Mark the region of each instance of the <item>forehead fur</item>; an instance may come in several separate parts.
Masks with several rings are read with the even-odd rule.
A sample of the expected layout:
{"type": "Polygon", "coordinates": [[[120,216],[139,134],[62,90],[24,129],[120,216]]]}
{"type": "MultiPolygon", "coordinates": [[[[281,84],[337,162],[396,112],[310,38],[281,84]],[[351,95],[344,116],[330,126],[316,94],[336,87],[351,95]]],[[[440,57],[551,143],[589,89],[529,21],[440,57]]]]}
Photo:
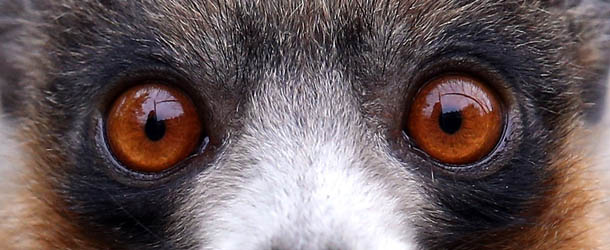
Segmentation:
{"type": "MultiPolygon", "coordinates": [[[[378,83],[390,77],[407,77],[417,66],[436,54],[451,53],[452,48],[466,42],[490,45],[486,49],[497,54],[506,53],[505,60],[511,60],[512,66],[523,75],[514,76],[526,84],[531,82],[527,78],[543,74],[551,81],[541,81],[545,86],[526,85],[522,88],[527,92],[540,91],[570,102],[556,102],[552,110],[568,109],[577,110],[581,105],[578,98],[568,97],[580,93],[584,82],[575,75],[583,75],[577,67],[555,67],[559,65],[575,65],[578,50],[583,44],[578,33],[569,32],[573,21],[563,9],[547,12],[547,4],[536,1],[389,1],[243,1],[204,2],[186,1],[64,1],[48,3],[49,15],[43,15],[45,29],[54,31],[41,34],[49,49],[47,60],[36,60],[31,68],[45,69],[71,81],[71,86],[53,86],[61,89],[79,85],[92,91],[101,86],[93,81],[81,81],[78,75],[94,75],[100,72],[94,65],[100,65],[112,60],[125,60],[115,71],[138,62],[125,59],[120,55],[144,56],[168,64],[177,69],[193,82],[205,83],[216,88],[220,85],[224,95],[231,96],[244,90],[249,82],[255,82],[266,70],[273,69],[288,75],[292,72],[313,73],[325,65],[344,69],[356,78],[378,83]],[[537,70],[521,68],[528,60],[537,65],[537,70]],[[572,91],[557,91],[561,89],[572,89],[572,91]]],[[[49,83],[54,81],[32,81],[39,83],[49,83]]],[[[58,94],[55,98],[67,98],[58,94]]]]}
{"type": "MultiPolygon", "coordinates": [[[[87,1],[62,0],[50,2],[36,1],[24,1],[26,17],[30,20],[42,19],[38,29],[28,25],[21,26],[23,31],[36,39],[31,39],[18,46],[21,50],[38,51],[44,42],[50,50],[49,57],[33,53],[26,54],[14,71],[28,71],[39,68],[42,72],[75,73],[89,68],[96,55],[102,55],[119,47],[137,46],[146,53],[158,56],[160,60],[174,61],[182,67],[195,66],[200,68],[200,74],[224,82],[240,75],[235,73],[251,63],[267,64],[281,61],[301,66],[318,63],[320,58],[328,59],[347,49],[375,53],[385,59],[374,62],[375,67],[367,67],[372,71],[383,70],[385,66],[403,62],[395,55],[403,46],[415,51],[422,47],[466,37],[459,28],[481,28],[477,33],[497,32],[506,34],[501,39],[514,39],[513,45],[530,47],[535,51],[558,51],[543,55],[561,57],[573,64],[572,58],[583,58],[575,64],[603,69],[604,56],[582,57],[574,54],[604,55],[608,53],[598,49],[608,46],[608,35],[599,34],[598,30],[607,30],[607,4],[595,0],[581,1],[459,1],[455,0],[433,1],[240,1],[87,1]],[[524,44],[520,39],[523,35],[533,32],[542,37],[524,44]],[[383,47],[383,51],[368,51],[369,47],[356,47],[353,41],[368,42],[371,48],[383,47]],[[56,63],[66,60],[73,63],[69,68],[56,68],[56,63]],[[253,57],[258,53],[270,53],[264,57],[253,57]],[[27,60],[33,54],[37,60],[27,60]],[[562,44],[555,49],[551,44],[562,44]],[[584,49],[592,53],[581,53],[584,49]],[[458,30],[450,33],[449,28],[458,30]],[[46,10],[37,13],[36,9],[46,10]],[[547,11],[550,4],[552,12],[547,11]]],[[[49,81],[34,79],[31,83],[45,83],[49,81]]],[[[34,78],[47,74],[28,74],[34,78]]],[[[19,99],[8,96],[3,99],[19,99]]],[[[8,1],[8,6],[17,1],[8,1]]]]}
{"type": "MultiPolygon", "coordinates": [[[[518,43],[522,33],[528,32],[549,39],[554,39],[565,47],[573,42],[566,30],[567,22],[562,22],[553,15],[544,10],[538,2],[510,1],[361,1],[227,1],[219,2],[175,1],[133,1],[127,2],[65,1],[53,6],[52,18],[58,20],[56,30],[70,32],[69,37],[57,32],[60,38],[51,40],[60,48],[78,42],[81,46],[70,46],[74,60],[79,59],[80,52],[90,46],[101,50],[110,49],[108,45],[121,46],[116,42],[148,45],[162,45],[164,50],[158,53],[171,53],[173,59],[185,65],[197,63],[207,66],[206,61],[224,62],[223,67],[231,61],[239,63],[238,55],[265,61],[256,63],[270,63],[274,60],[304,66],[322,61],[332,61],[334,56],[360,41],[369,46],[360,48],[363,53],[381,46],[384,51],[371,51],[388,55],[384,65],[400,62],[400,58],[390,57],[404,46],[414,51],[450,40],[463,35],[446,29],[477,26],[485,29],[476,32],[504,34],[505,43],[518,43]],[[267,54],[262,59],[258,54],[267,54]]],[[[545,38],[527,44],[533,48],[552,45],[545,38]]],[[[484,42],[495,42],[489,37],[479,37],[490,40],[484,42]]]]}

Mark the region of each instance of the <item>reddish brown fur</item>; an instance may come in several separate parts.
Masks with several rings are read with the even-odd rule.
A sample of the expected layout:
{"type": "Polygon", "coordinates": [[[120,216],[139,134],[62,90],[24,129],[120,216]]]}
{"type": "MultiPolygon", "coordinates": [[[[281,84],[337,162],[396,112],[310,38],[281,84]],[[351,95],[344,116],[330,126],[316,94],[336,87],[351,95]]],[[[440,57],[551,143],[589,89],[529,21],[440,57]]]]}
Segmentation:
{"type": "Polygon", "coordinates": [[[41,141],[46,137],[38,133],[34,122],[30,122],[19,132],[17,141],[27,142],[19,145],[20,154],[18,159],[14,155],[10,156],[13,164],[17,165],[19,169],[15,170],[4,185],[8,185],[12,189],[10,193],[0,197],[0,202],[11,205],[0,208],[0,218],[3,222],[0,226],[0,249],[104,249],[98,245],[91,239],[87,239],[81,230],[70,221],[70,213],[66,210],[63,202],[51,187],[53,179],[48,177],[55,175],[54,171],[61,171],[50,166],[61,166],[62,159],[60,155],[49,154],[46,146],[48,141],[41,141]],[[23,157],[28,155],[36,157],[23,157]]]}
{"type": "Polygon", "coordinates": [[[485,245],[480,247],[487,249],[599,249],[604,249],[603,240],[606,234],[605,228],[609,218],[596,218],[601,220],[594,220],[595,205],[600,199],[600,193],[592,188],[593,179],[589,175],[589,164],[570,153],[566,153],[566,161],[556,162],[554,166],[556,170],[550,179],[548,185],[558,187],[547,191],[544,195],[544,199],[540,200],[536,210],[531,211],[529,215],[537,217],[536,223],[529,227],[512,228],[505,231],[495,232],[479,237],[492,239],[485,245]]]}

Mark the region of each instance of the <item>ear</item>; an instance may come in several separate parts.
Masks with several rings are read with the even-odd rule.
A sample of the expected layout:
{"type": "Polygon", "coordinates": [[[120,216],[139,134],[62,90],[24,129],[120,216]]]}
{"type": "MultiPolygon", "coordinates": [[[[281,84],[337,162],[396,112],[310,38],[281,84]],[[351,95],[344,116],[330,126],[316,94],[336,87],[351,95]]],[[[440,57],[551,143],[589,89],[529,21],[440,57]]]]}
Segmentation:
{"type": "Polygon", "coordinates": [[[565,17],[568,23],[569,29],[576,41],[577,47],[574,64],[581,66],[584,70],[582,77],[583,102],[586,104],[584,112],[586,121],[593,124],[599,122],[604,111],[605,103],[610,100],[605,100],[607,90],[610,83],[609,75],[610,65],[610,1],[606,0],[541,0],[542,6],[552,12],[556,13],[565,17]]]}
{"type": "Polygon", "coordinates": [[[584,67],[586,72],[583,90],[583,97],[588,106],[586,110],[585,117],[589,122],[594,123],[599,122],[608,101],[606,99],[610,81],[610,1],[604,0],[583,0],[580,4],[573,7],[568,10],[573,20],[573,27],[580,27],[582,32],[573,32],[579,37],[580,47],[578,63],[584,67]]]}
{"type": "Polygon", "coordinates": [[[0,112],[3,116],[12,114],[19,106],[19,101],[24,99],[19,96],[24,95],[23,91],[23,81],[26,71],[25,67],[20,67],[24,55],[22,47],[26,31],[25,24],[27,19],[26,15],[31,12],[32,1],[28,0],[5,0],[0,2],[0,112]]]}

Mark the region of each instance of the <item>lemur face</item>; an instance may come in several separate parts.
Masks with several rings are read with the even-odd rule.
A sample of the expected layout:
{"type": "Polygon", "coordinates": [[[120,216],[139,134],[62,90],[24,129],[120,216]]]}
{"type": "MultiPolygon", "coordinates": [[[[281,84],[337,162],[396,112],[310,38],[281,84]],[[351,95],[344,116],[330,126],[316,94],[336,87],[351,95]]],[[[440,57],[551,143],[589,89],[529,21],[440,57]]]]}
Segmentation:
{"type": "Polygon", "coordinates": [[[583,116],[596,92],[587,92],[603,67],[605,56],[602,24],[608,19],[608,3],[586,1],[598,11],[595,22],[580,16],[579,7],[556,1],[419,0],[339,1],[213,1],[193,0],[83,1],[61,0],[45,2],[0,1],[6,12],[6,25],[18,27],[3,45],[2,92],[6,124],[15,131],[6,135],[5,147],[15,151],[1,161],[11,184],[1,202],[0,243],[11,249],[274,249],[590,249],[601,246],[603,220],[593,216],[593,205],[600,197],[591,188],[588,160],[576,142],[583,128],[583,116]],[[9,13],[24,13],[20,20],[9,13]]]}

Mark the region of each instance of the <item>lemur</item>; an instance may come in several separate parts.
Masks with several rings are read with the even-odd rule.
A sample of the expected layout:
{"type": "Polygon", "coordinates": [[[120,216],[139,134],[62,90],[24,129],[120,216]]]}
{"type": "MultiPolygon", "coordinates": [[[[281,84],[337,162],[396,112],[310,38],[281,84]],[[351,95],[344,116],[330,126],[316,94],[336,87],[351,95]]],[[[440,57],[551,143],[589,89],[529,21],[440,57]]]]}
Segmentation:
{"type": "Polygon", "coordinates": [[[602,117],[610,46],[610,2],[602,0],[567,1],[515,0],[258,0],[0,0],[0,82],[2,113],[0,172],[0,249],[213,249],[222,250],[495,249],[609,249],[609,216],[603,212],[606,196],[599,182],[606,170],[597,170],[586,140],[602,117]]]}

